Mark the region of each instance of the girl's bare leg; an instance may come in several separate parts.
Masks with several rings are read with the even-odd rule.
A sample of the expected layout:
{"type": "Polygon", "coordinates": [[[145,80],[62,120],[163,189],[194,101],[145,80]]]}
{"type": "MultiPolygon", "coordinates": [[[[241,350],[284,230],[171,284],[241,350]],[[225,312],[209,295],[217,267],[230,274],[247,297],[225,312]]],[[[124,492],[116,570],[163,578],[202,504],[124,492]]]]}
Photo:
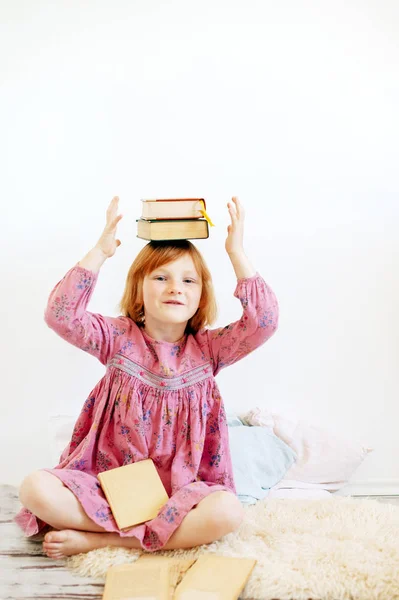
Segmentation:
{"type": "MultiPolygon", "coordinates": [[[[27,477],[22,484],[20,494],[21,503],[38,517],[60,531],[52,531],[46,534],[43,544],[43,548],[47,555],[53,558],[59,558],[107,546],[116,546],[139,549],[141,545],[136,537],[122,537],[117,533],[108,533],[88,517],[72,492],[62,484],[61,480],[46,471],[39,471],[27,477]]],[[[189,548],[210,543],[237,529],[243,519],[243,509],[238,499],[230,492],[214,492],[202,500],[197,506],[189,512],[163,549],[189,548]]]]}
{"type": "Polygon", "coordinates": [[[46,471],[37,471],[25,478],[21,485],[19,495],[21,503],[37,517],[44,521],[56,529],[65,529],[67,528],[85,531],[100,532],[106,531],[90,519],[82,508],[80,503],[75,496],[62,482],[59,478],[46,471]]]}

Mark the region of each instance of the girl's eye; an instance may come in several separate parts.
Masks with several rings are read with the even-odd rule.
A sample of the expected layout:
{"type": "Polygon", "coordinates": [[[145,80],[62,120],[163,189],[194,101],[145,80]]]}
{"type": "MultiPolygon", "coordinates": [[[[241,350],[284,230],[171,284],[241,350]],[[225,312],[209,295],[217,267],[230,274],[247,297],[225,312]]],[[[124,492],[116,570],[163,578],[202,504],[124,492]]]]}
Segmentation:
{"type": "Polygon", "coordinates": [[[186,279],[185,281],[184,279],[184,282],[189,283],[195,283],[195,281],[190,279],[186,279]]]}
{"type": "Polygon", "coordinates": [[[162,276],[158,276],[154,278],[157,280],[162,280],[166,279],[162,276]]]}

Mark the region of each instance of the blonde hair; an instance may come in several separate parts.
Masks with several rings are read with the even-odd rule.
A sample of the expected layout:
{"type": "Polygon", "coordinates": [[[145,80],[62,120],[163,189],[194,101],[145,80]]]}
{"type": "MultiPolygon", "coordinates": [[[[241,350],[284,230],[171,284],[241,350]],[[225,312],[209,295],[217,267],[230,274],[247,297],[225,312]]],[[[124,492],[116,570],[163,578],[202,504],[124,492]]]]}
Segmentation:
{"type": "Polygon", "coordinates": [[[126,281],[124,293],[119,305],[122,315],[129,317],[141,327],[144,322],[143,285],[144,277],[160,267],[177,259],[187,253],[192,259],[196,270],[202,281],[202,290],[198,310],[188,321],[185,332],[195,334],[201,329],[212,324],[216,320],[217,310],[212,281],[210,272],[200,252],[190,241],[184,240],[174,241],[151,241],[141,250],[130,267],[126,281]]]}

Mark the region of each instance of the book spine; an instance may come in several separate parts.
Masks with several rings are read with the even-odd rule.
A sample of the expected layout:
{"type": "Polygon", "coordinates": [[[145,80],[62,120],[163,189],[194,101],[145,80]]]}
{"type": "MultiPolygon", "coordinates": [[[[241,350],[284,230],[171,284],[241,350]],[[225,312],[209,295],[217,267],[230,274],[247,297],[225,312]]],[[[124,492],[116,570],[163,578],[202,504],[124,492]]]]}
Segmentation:
{"type": "Polygon", "coordinates": [[[104,480],[102,479],[101,474],[98,474],[97,477],[100,482],[100,484],[108,503],[113,516],[119,528],[121,529],[119,520],[118,519],[114,513],[113,508],[113,501],[111,493],[106,484],[104,480]]]}

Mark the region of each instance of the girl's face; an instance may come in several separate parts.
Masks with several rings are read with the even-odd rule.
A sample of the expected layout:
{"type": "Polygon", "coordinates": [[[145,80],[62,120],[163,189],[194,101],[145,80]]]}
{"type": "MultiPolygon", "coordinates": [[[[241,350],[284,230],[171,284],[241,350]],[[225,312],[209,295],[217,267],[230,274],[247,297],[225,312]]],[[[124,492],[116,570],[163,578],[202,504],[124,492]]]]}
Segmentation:
{"type": "Polygon", "coordinates": [[[161,324],[179,324],[186,323],[197,311],[201,297],[202,283],[199,275],[196,270],[190,254],[185,254],[178,259],[162,266],[146,276],[143,281],[143,294],[144,312],[146,321],[150,320],[161,324]]]}

